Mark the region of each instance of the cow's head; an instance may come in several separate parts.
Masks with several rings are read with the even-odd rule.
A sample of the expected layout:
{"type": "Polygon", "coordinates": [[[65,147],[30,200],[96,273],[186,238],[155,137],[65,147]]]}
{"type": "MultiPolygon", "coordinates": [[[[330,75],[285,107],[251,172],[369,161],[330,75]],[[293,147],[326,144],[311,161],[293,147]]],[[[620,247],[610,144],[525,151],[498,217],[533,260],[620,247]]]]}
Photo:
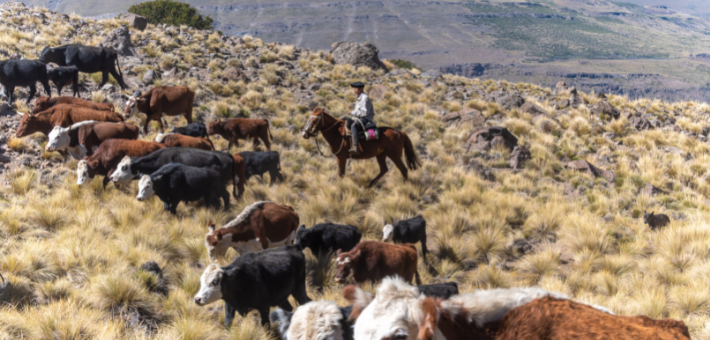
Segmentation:
{"type": "Polygon", "coordinates": [[[34,106],[32,110],[32,114],[35,114],[49,109],[50,105],[49,101],[50,97],[46,96],[41,96],[36,99],[34,106]]]}
{"type": "Polygon", "coordinates": [[[35,121],[37,121],[37,117],[29,113],[22,113],[18,112],[17,115],[22,117],[20,121],[19,125],[16,131],[16,137],[25,137],[37,131],[33,131],[32,126],[36,125],[35,121]]]}
{"type": "Polygon", "coordinates": [[[300,244],[302,248],[305,248],[310,246],[309,238],[310,234],[306,228],[305,229],[305,225],[301,225],[297,230],[296,237],[296,244],[300,244]]]}
{"type": "Polygon", "coordinates": [[[40,61],[46,64],[51,63],[62,64],[66,61],[62,60],[61,60],[63,56],[64,55],[57,50],[59,49],[51,48],[47,46],[41,51],[39,61],[40,61]]]}
{"type": "Polygon", "coordinates": [[[360,248],[349,252],[343,252],[338,248],[336,259],[336,274],[333,280],[338,283],[344,283],[352,273],[353,263],[358,260],[361,254],[360,248]]]}
{"type": "Polygon", "coordinates": [[[382,242],[387,242],[392,240],[393,236],[394,228],[391,224],[388,224],[383,227],[383,237],[382,242]]]}
{"type": "Polygon", "coordinates": [[[194,299],[195,303],[202,306],[215,302],[222,298],[221,282],[226,272],[216,263],[213,263],[207,266],[200,279],[201,287],[194,299]]]}
{"type": "Polygon", "coordinates": [[[317,339],[340,340],[344,338],[343,320],[344,316],[340,309],[334,301],[312,301],[298,307],[294,313],[287,312],[280,309],[277,309],[270,314],[270,320],[274,323],[278,324],[278,330],[281,335],[282,339],[317,339]]]}
{"type": "Polygon", "coordinates": [[[154,190],[154,184],[152,179],[150,175],[143,175],[139,182],[139,191],[136,197],[138,201],[143,201],[154,195],[155,191],[154,190]]]}
{"type": "Polygon", "coordinates": [[[45,148],[46,151],[54,151],[63,150],[67,149],[70,145],[71,139],[69,133],[71,128],[63,128],[60,126],[55,126],[52,130],[48,135],[48,141],[45,148]]]}
{"type": "Polygon", "coordinates": [[[77,167],[77,185],[83,185],[95,176],[98,165],[98,160],[90,159],[86,158],[78,162],[77,167]]]}
{"type": "Polygon", "coordinates": [[[648,224],[651,219],[653,218],[654,214],[654,212],[648,213],[645,210],[644,212],[644,223],[647,224],[648,224]]]}
{"type": "Polygon", "coordinates": [[[207,126],[207,134],[210,135],[220,134],[223,133],[224,128],[223,130],[222,122],[218,120],[217,120],[210,122],[207,126]]]}
{"type": "Polygon", "coordinates": [[[215,261],[217,257],[222,257],[226,255],[226,253],[230,247],[228,243],[223,241],[223,236],[215,227],[215,225],[211,220],[208,224],[208,232],[205,238],[205,244],[208,251],[208,255],[211,262],[215,261]]]}
{"type": "Polygon", "coordinates": [[[138,109],[137,105],[138,103],[143,104],[148,100],[142,96],[142,91],[136,91],[133,95],[129,97],[126,103],[126,106],[124,110],[124,116],[127,118],[138,113],[138,109]]]}
{"type": "Polygon", "coordinates": [[[128,181],[133,179],[135,175],[133,174],[132,165],[132,160],[130,156],[125,156],[118,165],[115,171],[110,176],[111,181],[116,182],[128,181]]]}
{"type": "MultiPolygon", "coordinates": [[[[383,280],[382,284],[378,287],[376,297],[369,301],[357,302],[353,303],[353,313],[357,309],[361,311],[354,326],[354,339],[400,340],[417,340],[420,332],[420,324],[423,320],[422,304],[418,289],[408,284],[400,278],[387,277],[383,280]]],[[[437,339],[443,338],[439,330],[437,334],[437,339]]]]}

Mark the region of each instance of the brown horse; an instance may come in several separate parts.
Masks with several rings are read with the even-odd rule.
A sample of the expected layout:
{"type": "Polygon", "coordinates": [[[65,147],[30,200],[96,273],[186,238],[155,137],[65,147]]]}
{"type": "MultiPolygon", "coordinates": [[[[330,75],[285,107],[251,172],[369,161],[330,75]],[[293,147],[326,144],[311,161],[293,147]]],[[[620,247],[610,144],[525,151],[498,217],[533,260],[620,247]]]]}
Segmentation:
{"type": "Polygon", "coordinates": [[[389,157],[407,180],[408,176],[408,169],[415,170],[421,166],[410,139],[405,132],[396,130],[386,127],[379,127],[380,135],[379,139],[367,141],[363,140],[359,143],[360,153],[356,156],[351,156],[349,152],[351,139],[345,136],[345,122],[332,116],[319,108],[315,108],[312,115],[308,119],[302,133],[303,138],[307,139],[321,133],[330,146],[331,151],[337,158],[340,178],[344,176],[348,158],[363,159],[376,158],[380,167],[380,173],[369,183],[370,187],[386,174],[388,170],[385,158],[389,157]],[[406,157],[407,166],[403,163],[402,157],[403,150],[406,157]]]}

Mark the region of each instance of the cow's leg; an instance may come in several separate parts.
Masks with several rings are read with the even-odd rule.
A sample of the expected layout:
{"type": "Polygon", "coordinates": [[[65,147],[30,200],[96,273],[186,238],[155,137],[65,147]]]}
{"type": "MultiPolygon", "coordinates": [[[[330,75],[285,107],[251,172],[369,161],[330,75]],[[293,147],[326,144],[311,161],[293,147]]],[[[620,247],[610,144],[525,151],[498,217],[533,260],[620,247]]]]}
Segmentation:
{"type": "Polygon", "coordinates": [[[281,309],[282,309],[286,311],[291,312],[293,309],[293,307],[288,300],[288,298],[278,305],[281,309]]]}
{"type": "Polygon", "coordinates": [[[32,98],[33,98],[37,91],[36,86],[35,84],[29,86],[30,90],[30,92],[26,102],[27,102],[28,106],[30,103],[32,98]]]}
{"type": "Polygon", "coordinates": [[[108,81],[108,73],[105,69],[103,72],[102,70],[102,81],[100,85],[99,84],[99,89],[101,89],[108,81]]]}
{"type": "MultiPolygon", "coordinates": [[[[222,187],[223,189],[221,194],[223,203],[224,203],[224,209],[225,211],[229,210],[230,204],[230,197],[229,192],[225,189],[227,188],[222,187]]],[[[219,204],[218,205],[217,203],[216,208],[219,208],[219,204]]]]}
{"type": "Polygon", "coordinates": [[[147,115],[146,117],[146,121],[143,130],[144,135],[148,133],[148,129],[151,119],[150,115],[147,115]]]}
{"type": "Polygon", "coordinates": [[[41,80],[41,83],[44,89],[47,94],[48,97],[51,97],[51,88],[48,80],[41,80]]]}
{"type": "Polygon", "coordinates": [[[176,213],[177,208],[180,202],[180,201],[174,201],[170,203],[170,210],[171,214],[175,215],[176,213]]]}
{"type": "Polygon", "coordinates": [[[162,122],[162,118],[159,117],[157,120],[159,127],[161,133],[164,133],[164,127],[162,122]]]}
{"type": "Polygon", "coordinates": [[[14,86],[8,86],[5,88],[8,99],[8,105],[12,105],[14,100],[14,86]]]}
{"type": "Polygon", "coordinates": [[[307,294],[305,278],[302,281],[298,282],[297,285],[292,292],[292,295],[297,302],[301,305],[305,304],[311,301],[307,294]]]}
{"type": "Polygon", "coordinates": [[[259,311],[261,319],[261,323],[262,327],[264,327],[268,329],[270,327],[269,318],[269,308],[268,306],[265,308],[259,308],[259,311]]]}
{"type": "Polygon", "coordinates": [[[225,300],[225,304],[224,309],[225,313],[224,324],[225,328],[230,328],[232,321],[233,321],[236,309],[229,304],[225,300]]]}
{"type": "Polygon", "coordinates": [[[369,183],[368,187],[372,187],[375,183],[387,173],[388,169],[386,162],[387,157],[385,153],[380,153],[380,154],[376,156],[378,163],[380,167],[380,173],[369,183]]]}
{"type": "Polygon", "coordinates": [[[164,211],[169,211],[170,207],[169,203],[164,201],[164,211]]]}
{"type": "Polygon", "coordinates": [[[119,74],[118,73],[115,67],[112,67],[109,71],[110,73],[117,82],[118,82],[121,89],[126,89],[127,87],[125,83],[124,82],[123,77],[119,74]]]}
{"type": "Polygon", "coordinates": [[[79,94],[78,85],[79,87],[78,80],[78,72],[77,72],[72,75],[72,82],[73,96],[76,97],[80,97],[79,94]]]}
{"type": "Polygon", "coordinates": [[[266,147],[268,151],[271,151],[271,144],[268,137],[268,130],[266,131],[264,131],[260,137],[266,147]]]}
{"type": "Polygon", "coordinates": [[[61,93],[64,86],[65,85],[63,81],[62,81],[58,83],[55,83],[55,84],[57,87],[58,92],[58,96],[61,96],[61,93]]]}
{"type": "Polygon", "coordinates": [[[103,185],[103,188],[105,189],[107,185],[110,181],[110,177],[109,176],[111,175],[108,175],[104,176],[104,177],[102,181],[103,185]]]}

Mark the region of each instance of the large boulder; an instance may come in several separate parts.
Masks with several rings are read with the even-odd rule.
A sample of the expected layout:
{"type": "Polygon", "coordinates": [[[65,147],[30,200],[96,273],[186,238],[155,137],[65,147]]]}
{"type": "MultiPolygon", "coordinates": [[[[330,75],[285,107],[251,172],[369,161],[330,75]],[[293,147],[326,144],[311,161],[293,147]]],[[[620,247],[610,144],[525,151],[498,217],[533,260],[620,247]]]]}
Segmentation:
{"type": "Polygon", "coordinates": [[[546,115],[547,113],[543,108],[538,105],[531,102],[526,102],[520,107],[520,111],[524,113],[528,113],[534,116],[541,115],[546,115]]]}
{"type": "Polygon", "coordinates": [[[142,31],[146,29],[148,22],[146,18],[142,16],[132,13],[125,13],[120,15],[119,19],[127,20],[130,26],[138,30],[142,31]]]}
{"type": "Polygon", "coordinates": [[[122,26],[114,30],[103,40],[102,45],[105,47],[111,47],[117,51],[119,55],[126,56],[135,56],[136,52],[130,38],[130,34],[127,25],[122,25],[122,26]]]}
{"type": "Polygon", "coordinates": [[[515,108],[521,108],[525,103],[525,99],[518,93],[509,93],[502,96],[496,98],[496,103],[498,103],[503,109],[508,110],[515,108]]]}
{"type": "Polygon", "coordinates": [[[381,70],[388,71],[387,67],[381,61],[378,56],[379,51],[377,47],[369,43],[343,42],[337,42],[332,45],[330,53],[332,54],[334,62],[337,64],[350,64],[356,67],[365,66],[369,67],[374,70],[381,70]]]}
{"type": "Polygon", "coordinates": [[[518,139],[504,127],[484,127],[473,132],[467,143],[469,144],[471,150],[476,150],[483,151],[500,145],[505,147],[512,151],[517,145],[518,139]]]}

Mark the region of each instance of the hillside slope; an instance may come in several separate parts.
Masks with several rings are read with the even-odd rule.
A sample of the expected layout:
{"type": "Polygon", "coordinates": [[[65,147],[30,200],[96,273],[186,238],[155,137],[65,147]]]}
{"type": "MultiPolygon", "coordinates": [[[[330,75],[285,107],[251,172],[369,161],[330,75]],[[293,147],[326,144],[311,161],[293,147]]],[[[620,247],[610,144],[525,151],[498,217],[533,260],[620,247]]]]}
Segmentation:
{"type": "MultiPolygon", "coordinates": [[[[139,203],[136,184],[102,187],[100,177],[84,186],[76,186],[76,161],[43,151],[46,139],[41,133],[20,139],[12,137],[26,106],[2,107],[0,118],[0,254],[0,273],[8,283],[0,286],[0,339],[269,339],[252,314],[237,318],[230,331],[222,328],[222,302],[201,308],[193,302],[203,268],[209,262],[204,243],[207,222],[226,223],[254,201],[268,200],[293,206],[305,226],[327,221],[356,225],[367,240],[380,240],[384,223],[421,214],[427,219],[429,256],[418,267],[424,283],[456,281],[463,292],[492,287],[537,286],[568,294],[576,300],[605,306],[618,314],[683,319],[695,339],[710,339],[710,231],[709,227],[710,147],[708,143],[710,105],[693,101],[673,102],[580,92],[562,85],[554,90],[529,84],[446,76],[432,78],[393,68],[388,73],[332,63],[329,53],[264,41],[250,36],[230,37],[207,31],[149,26],[145,32],[131,31],[137,57],[120,59],[131,90],[97,89],[95,75],[81,75],[93,101],[111,101],[119,110],[135,88],[149,88],[142,80],[151,70],[159,75],[153,85],[186,85],[196,92],[195,120],[205,122],[232,116],[269,118],[275,151],[279,151],[285,182],[269,185],[269,179],[254,177],[247,184],[246,195],[226,212],[206,209],[200,203],[180,205],[176,217],[164,212],[157,197],[139,203]],[[299,133],[314,106],[323,107],[338,117],[347,113],[356,99],[347,85],[354,80],[367,81],[379,124],[407,131],[424,165],[406,181],[393,168],[373,189],[364,187],[377,173],[375,160],[351,161],[343,180],[336,176],[336,164],[321,141],[322,156],[312,140],[304,140],[299,133]],[[472,136],[485,127],[506,127],[517,139],[487,143],[472,136]],[[654,232],[641,222],[644,211],[668,214],[671,225],[654,232]],[[149,271],[151,260],[163,270],[161,275],[149,271]],[[520,165],[513,169],[511,157],[520,165]]],[[[96,45],[122,24],[117,20],[94,20],[57,14],[46,10],[0,6],[0,49],[32,58],[46,44],[81,42],[96,45]]],[[[307,251],[310,298],[334,300],[343,305],[342,286],[333,283],[334,261],[329,257],[317,258],[307,251]]],[[[213,136],[217,150],[225,149],[228,142],[213,136]]],[[[168,126],[185,125],[184,119],[169,118],[168,126]]],[[[255,149],[251,141],[230,152],[255,149]]],[[[220,263],[225,264],[236,255],[232,250],[220,263]]],[[[129,120],[142,126],[143,114],[129,120]]],[[[144,140],[155,138],[154,125],[144,140]]],[[[28,90],[17,89],[21,102],[28,90]]]]}

